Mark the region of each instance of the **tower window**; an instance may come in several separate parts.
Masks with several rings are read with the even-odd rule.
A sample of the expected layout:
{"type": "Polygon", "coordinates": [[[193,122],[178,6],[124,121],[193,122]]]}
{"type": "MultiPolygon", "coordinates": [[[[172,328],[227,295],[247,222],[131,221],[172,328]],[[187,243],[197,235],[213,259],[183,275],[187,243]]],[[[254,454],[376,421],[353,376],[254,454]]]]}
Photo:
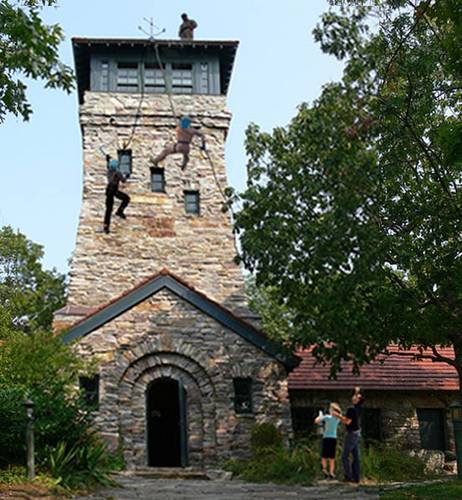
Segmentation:
{"type": "Polygon", "coordinates": [[[193,77],[192,64],[174,63],[172,65],[172,91],[175,93],[192,93],[193,89],[193,77]]]}
{"type": "Polygon", "coordinates": [[[119,166],[119,170],[122,175],[126,177],[130,176],[132,171],[132,151],[130,150],[119,150],[118,153],[119,166]]]}
{"type": "Polygon", "coordinates": [[[110,90],[109,89],[109,65],[108,61],[102,61],[101,64],[101,90],[106,91],[110,90]]]}
{"type": "Polygon", "coordinates": [[[161,68],[158,64],[146,63],[144,73],[144,87],[146,92],[163,93],[165,92],[165,84],[163,72],[161,68]]]}
{"type": "Polygon", "coordinates": [[[206,63],[201,63],[200,66],[200,93],[205,94],[209,93],[209,75],[208,64],[206,63]]]}
{"type": "Polygon", "coordinates": [[[152,192],[165,192],[165,182],[164,169],[160,168],[151,168],[151,188],[152,192]]]}
{"type": "Polygon", "coordinates": [[[249,378],[233,378],[234,392],[234,406],[235,412],[241,414],[252,413],[252,397],[251,399],[252,380],[249,378]]]}
{"type": "Polygon", "coordinates": [[[83,398],[88,407],[96,409],[98,408],[99,400],[99,375],[96,375],[92,377],[80,377],[79,382],[80,389],[82,393],[83,398]]]}
{"type": "Polygon", "coordinates": [[[117,63],[117,88],[119,91],[134,92],[138,91],[138,63],[117,63]]]}
{"type": "Polygon", "coordinates": [[[184,194],[185,209],[186,213],[195,214],[199,214],[200,212],[200,203],[199,192],[197,191],[185,191],[184,194]]]}

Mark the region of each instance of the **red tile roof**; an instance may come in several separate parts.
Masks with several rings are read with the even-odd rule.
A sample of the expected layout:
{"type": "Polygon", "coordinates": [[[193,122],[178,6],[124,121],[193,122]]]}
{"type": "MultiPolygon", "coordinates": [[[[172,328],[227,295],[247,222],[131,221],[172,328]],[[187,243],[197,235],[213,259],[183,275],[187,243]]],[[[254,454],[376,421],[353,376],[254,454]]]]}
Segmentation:
{"type": "MultiPolygon", "coordinates": [[[[429,359],[418,360],[397,355],[391,355],[387,357],[382,357],[383,364],[378,361],[362,367],[360,375],[356,376],[352,374],[352,363],[343,363],[342,372],[338,373],[336,380],[329,380],[330,367],[317,364],[310,350],[305,350],[296,353],[303,360],[300,364],[289,376],[289,390],[310,390],[314,389],[331,390],[351,389],[357,385],[366,390],[433,390],[456,391],[459,385],[456,370],[448,364],[439,362],[433,362],[429,359]]],[[[442,356],[454,358],[453,348],[439,348],[438,350],[442,356]]],[[[418,353],[414,348],[411,352],[418,353]]]]}

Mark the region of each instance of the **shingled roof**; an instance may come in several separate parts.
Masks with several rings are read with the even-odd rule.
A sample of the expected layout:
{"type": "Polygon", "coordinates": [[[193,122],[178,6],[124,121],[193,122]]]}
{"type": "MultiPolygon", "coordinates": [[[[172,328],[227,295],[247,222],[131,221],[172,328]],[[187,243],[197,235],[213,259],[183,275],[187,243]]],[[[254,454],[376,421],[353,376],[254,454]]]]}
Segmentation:
{"type": "MultiPolygon", "coordinates": [[[[416,360],[412,358],[395,355],[385,356],[374,362],[361,368],[361,372],[359,376],[352,375],[352,363],[345,363],[336,380],[329,380],[330,367],[317,364],[315,359],[310,350],[304,350],[296,354],[303,359],[301,363],[289,376],[289,390],[348,390],[357,385],[366,390],[429,390],[458,391],[459,383],[456,370],[446,363],[434,362],[428,359],[416,360]]],[[[444,356],[454,358],[453,348],[440,348],[439,352],[444,356]]],[[[418,353],[416,348],[408,352],[418,353]]]]}
{"type": "Polygon", "coordinates": [[[163,289],[167,289],[199,310],[223,325],[283,364],[289,371],[299,364],[300,359],[295,356],[287,355],[280,350],[278,346],[271,342],[262,331],[256,328],[251,324],[217,302],[211,299],[188,283],[164,268],[159,272],[147,278],[134,287],[95,309],[82,319],[78,321],[68,330],[63,335],[63,340],[66,344],[87,335],[114,319],[163,289]]]}

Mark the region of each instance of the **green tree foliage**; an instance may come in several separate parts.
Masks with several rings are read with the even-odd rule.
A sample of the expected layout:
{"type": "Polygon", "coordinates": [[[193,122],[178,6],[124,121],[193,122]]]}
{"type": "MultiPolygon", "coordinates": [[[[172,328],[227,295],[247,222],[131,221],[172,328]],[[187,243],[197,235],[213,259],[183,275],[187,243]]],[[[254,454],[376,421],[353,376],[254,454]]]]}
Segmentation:
{"type": "Polygon", "coordinates": [[[345,62],[342,81],[326,85],[316,102],[301,105],[290,125],[265,134],[254,124],[247,130],[248,187],[241,197],[242,207],[236,218],[236,229],[241,233],[242,261],[255,273],[257,284],[271,290],[271,300],[290,314],[292,346],[315,345],[315,356],[332,363],[334,373],[344,359],[353,361],[356,370],[395,343],[407,350],[412,344],[421,347],[421,355],[454,366],[462,378],[462,67],[461,62],[462,2],[455,0],[410,1],[406,0],[334,0],[314,33],[323,51],[345,62]],[[454,346],[455,357],[442,356],[437,346],[454,346]]]}
{"type": "Polygon", "coordinates": [[[83,442],[89,439],[89,414],[75,386],[79,374],[90,370],[70,347],[64,345],[61,338],[45,332],[36,332],[32,335],[24,335],[18,332],[11,332],[7,340],[0,343],[0,442],[0,466],[10,463],[22,463],[25,455],[25,412],[23,403],[26,398],[30,398],[34,402],[36,451],[40,464],[48,458],[48,451],[63,442],[73,445],[77,442],[83,442]]]}
{"type": "Polygon", "coordinates": [[[23,330],[38,328],[50,328],[53,316],[53,312],[65,304],[65,277],[55,270],[49,271],[43,269],[41,262],[43,255],[43,248],[39,245],[30,241],[21,232],[15,232],[10,226],[4,226],[0,231],[0,338],[5,337],[11,328],[23,330]]]}
{"type": "Polygon", "coordinates": [[[40,79],[44,81],[46,87],[63,89],[70,92],[74,84],[74,77],[71,68],[60,62],[58,51],[60,42],[64,39],[62,28],[58,25],[47,25],[40,19],[40,13],[43,8],[57,5],[57,0],[0,0],[0,123],[4,121],[6,113],[11,113],[22,116],[27,121],[32,111],[26,96],[27,85],[23,82],[25,77],[36,80],[40,79]]]}

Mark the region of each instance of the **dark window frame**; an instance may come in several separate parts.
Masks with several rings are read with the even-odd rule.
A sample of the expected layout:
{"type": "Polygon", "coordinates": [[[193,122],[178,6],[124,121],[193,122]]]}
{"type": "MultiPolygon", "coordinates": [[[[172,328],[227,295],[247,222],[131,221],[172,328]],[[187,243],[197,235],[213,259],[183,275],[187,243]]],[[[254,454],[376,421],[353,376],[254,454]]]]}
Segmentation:
{"type": "Polygon", "coordinates": [[[164,168],[156,167],[152,167],[150,168],[151,174],[151,190],[152,192],[161,193],[166,193],[165,188],[166,184],[165,179],[165,172],[164,168]],[[160,181],[155,181],[154,178],[155,174],[160,176],[160,181]],[[155,189],[156,182],[160,187],[157,189],[155,189]]]}
{"type": "Polygon", "coordinates": [[[361,408],[361,432],[366,448],[367,448],[371,445],[382,442],[384,437],[383,428],[383,413],[381,408],[367,408],[361,408]]]}
{"type": "Polygon", "coordinates": [[[184,190],[184,205],[186,213],[192,215],[200,215],[201,211],[200,204],[200,194],[198,190],[184,190]],[[194,196],[195,198],[193,202],[187,199],[191,196],[194,196]]]}
{"type": "Polygon", "coordinates": [[[253,401],[252,394],[253,382],[250,377],[233,377],[234,401],[234,409],[236,414],[253,414],[253,401]]]}
{"type": "Polygon", "coordinates": [[[143,79],[142,83],[144,92],[149,93],[166,93],[168,85],[168,74],[165,67],[162,68],[158,63],[145,62],[143,65],[143,79]],[[148,78],[147,73],[149,70],[154,72],[152,76],[149,76],[149,79],[153,79],[153,83],[148,83],[148,78]],[[166,83],[165,78],[167,78],[167,82],[166,83]],[[163,83],[159,83],[160,80],[163,83]]]}
{"type": "Polygon", "coordinates": [[[100,383],[100,378],[98,374],[89,377],[83,376],[79,377],[79,384],[80,390],[82,394],[83,399],[88,407],[94,410],[99,409],[100,383]]]}
{"type": "Polygon", "coordinates": [[[422,449],[446,451],[448,442],[448,435],[446,423],[446,412],[444,408],[430,408],[416,408],[416,414],[419,426],[419,432],[422,449]],[[429,415],[433,412],[434,415],[439,414],[441,422],[441,427],[437,430],[439,437],[429,436],[425,435],[425,424],[429,423],[429,418],[423,418],[425,414],[429,415]],[[439,447],[430,447],[429,444],[433,439],[440,442],[439,447]]]}
{"type": "Polygon", "coordinates": [[[195,90],[194,73],[194,63],[172,62],[170,70],[171,88],[172,93],[179,94],[194,94],[196,89],[195,90]],[[190,77],[185,77],[184,72],[190,72],[190,77]],[[180,83],[174,83],[176,78],[180,83]],[[188,83],[184,82],[188,81],[188,83]]]}
{"type": "Polygon", "coordinates": [[[126,177],[130,176],[132,172],[133,157],[131,149],[120,149],[117,151],[119,164],[119,169],[120,173],[126,177]],[[128,169],[125,169],[124,165],[126,164],[124,160],[124,158],[128,158],[128,169]]]}
{"type": "MultiPolygon", "coordinates": [[[[117,91],[121,92],[136,93],[140,91],[141,82],[140,73],[140,62],[118,61],[116,63],[116,87],[117,91]],[[121,83],[119,79],[121,78],[120,71],[121,69],[130,70],[136,70],[136,86],[132,83],[121,83]]],[[[128,75],[123,78],[131,78],[128,75]]]]}

